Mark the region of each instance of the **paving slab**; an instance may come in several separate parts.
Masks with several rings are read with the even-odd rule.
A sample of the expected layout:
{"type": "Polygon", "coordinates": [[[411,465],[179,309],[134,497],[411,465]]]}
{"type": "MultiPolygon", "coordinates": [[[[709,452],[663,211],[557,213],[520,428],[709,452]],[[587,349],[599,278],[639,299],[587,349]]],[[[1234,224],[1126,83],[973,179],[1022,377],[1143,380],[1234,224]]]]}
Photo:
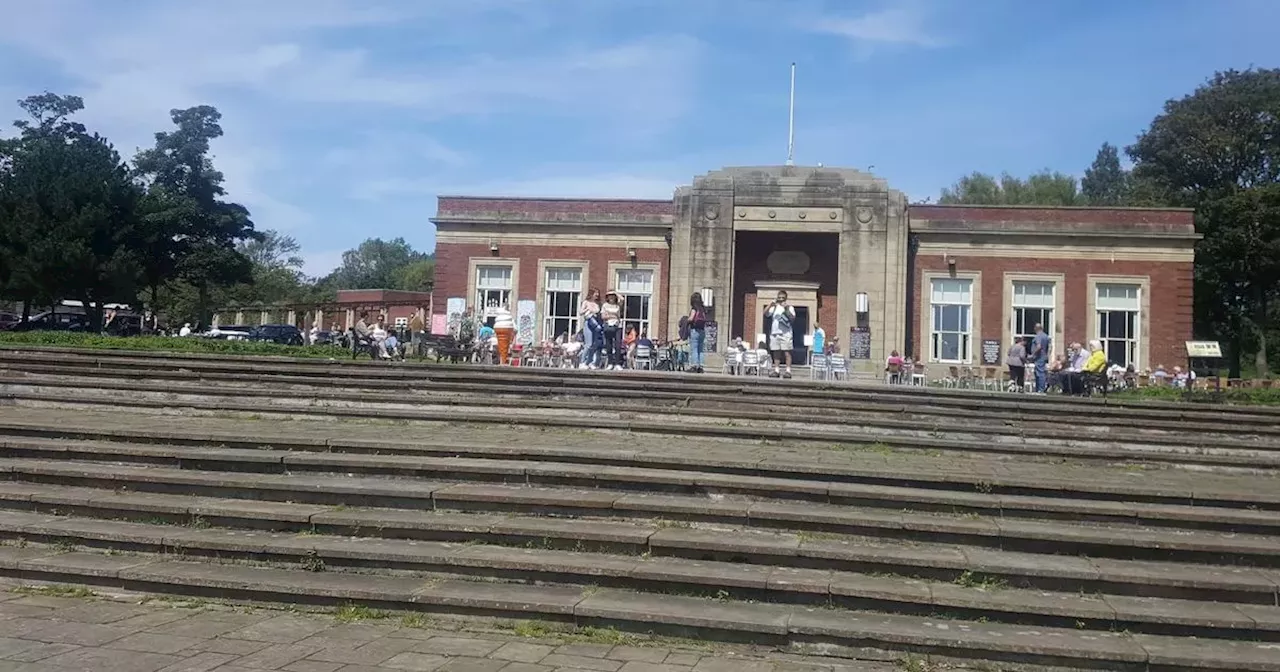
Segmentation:
{"type": "Polygon", "coordinates": [[[1253,672],[1280,672],[1280,643],[1240,642],[1194,638],[1157,637],[1137,634],[1132,636],[1134,644],[1142,647],[1147,653],[1150,665],[1189,670],[1204,670],[1216,672],[1222,670],[1247,670],[1253,672]]]}
{"type": "Polygon", "coordinates": [[[778,605],[721,603],[705,600],[664,595],[642,594],[604,589],[586,596],[577,606],[575,614],[581,618],[668,624],[697,628],[712,628],[782,636],[786,634],[791,608],[778,605]]]}

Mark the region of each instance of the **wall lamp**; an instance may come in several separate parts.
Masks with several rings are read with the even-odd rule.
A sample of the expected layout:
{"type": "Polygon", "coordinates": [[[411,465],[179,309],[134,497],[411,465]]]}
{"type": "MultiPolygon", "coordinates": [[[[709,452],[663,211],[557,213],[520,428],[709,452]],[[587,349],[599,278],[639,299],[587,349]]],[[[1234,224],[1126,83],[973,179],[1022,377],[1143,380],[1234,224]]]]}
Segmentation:
{"type": "Polygon", "coordinates": [[[627,254],[628,258],[634,261],[637,256],[637,252],[635,248],[629,246],[627,249],[627,254]]]}
{"type": "Polygon", "coordinates": [[[499,251],[499,247],[496,241],[491,240],[489,244],[489,249],[492,254],[496,255],[499,251]]]}

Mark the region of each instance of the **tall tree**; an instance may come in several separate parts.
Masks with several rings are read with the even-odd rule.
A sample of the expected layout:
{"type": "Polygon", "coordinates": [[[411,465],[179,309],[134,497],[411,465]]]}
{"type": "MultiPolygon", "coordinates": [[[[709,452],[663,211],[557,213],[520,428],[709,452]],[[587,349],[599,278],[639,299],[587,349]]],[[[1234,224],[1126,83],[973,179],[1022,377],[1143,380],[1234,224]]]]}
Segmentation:
{"type": "Polygon", "coordinates": [[[387,241],[377,238],[370,238],[361,243],[357,248],[344,252],[341,265],[325,279],[325,283],[336,289],[392,289],[400,287],[404,269],[412,264],[429,259],[428,255],[415,251],[402,237],[387,241]]]}
{"type": "Polygon", "coordinates": [[[196,288],[198,322],[208,323],[212,290],[252,280],[252,264],[235,246],[240,242],[257,237],[247,208],[224,200],[223,175],[215,169],[209,155],[211,141],[222,135],[221,114],[210,105],[170,111],[176,130],[156,133],[154,147],[139,153],[135,160],[136,169],[148,188],[154,208],[150,241],[159,248],[168,247],[149,274],[160,278],[169,266],[181,278],[196,288]]]}
{"type": "Polygon", "coordinates": [[[1121,166],[1117,148],[1109,143],[1104,143],[1099,150],[1092,165],[1086,171],[1081,183],[1082,195],[1089,205],[1100,206],[1119,206],[1129,204],[1130,191],[1128,174],[1121,166]]]}
{"type": "Polygon", "coordinates": [[[252,281],[232,287],[225,298],[232,303],[240,305],[265,304],[275,304],[285,302],[300,302],[310,295],[306,280],[301,271],[304,261],[299,254],[301,248],[294,238],[272,230],[263,230],[259,237],[241,242],[236,249],[250,262],[252,281]]]}
{"type": "Polygon", "coordinates": [[[999,180],[988,174],[976,172],[961,178],[952,187],[943,189],[939,200],[941,204],[985,205],[1039,205],[1062,206],[1078,205],[1081,199],[1078,192],[1076,180],[1072,177],[1055,171],[1044,170],[1034,174],[1024,180],[1006,173],[1002,174],[999,180]]]}
{"type": "Polygon", "coordinates": [[[1196,313],[1199,331],[1228,340],[1232,376],[1239,376],[1243,347],[1253,345],[1258,375],[1268,375],[1267,336],[1273,327],[1280,266],[1280,220],[1276,216],[1280,198],[1280,68],[1220,71],[1185,98],[1167,101],[1162,112],[1127,151],[1135,163],[1133,175],[1171,204],[1196,207],[1196,227],[1204,237],[1196,251],[1196,313]]]}
{"type": "Polygon", "coordinates": [[[83,126],[68,118],[84,106],[78,98],[47,93],[29,98],[20,103],[32,119],[16,122],[22,135],[10,144],[9,166],[0,177],[0,229],[6,231],[4,245],[12,264],[8,271],[29,296],[51,301],[69,296],[82,300],[93,329],[101,328],[104,302],[132,300],[137,273],[136,226],[138,193],[127,167],[112,146],[101,136],[87,133],[83,126]]]}

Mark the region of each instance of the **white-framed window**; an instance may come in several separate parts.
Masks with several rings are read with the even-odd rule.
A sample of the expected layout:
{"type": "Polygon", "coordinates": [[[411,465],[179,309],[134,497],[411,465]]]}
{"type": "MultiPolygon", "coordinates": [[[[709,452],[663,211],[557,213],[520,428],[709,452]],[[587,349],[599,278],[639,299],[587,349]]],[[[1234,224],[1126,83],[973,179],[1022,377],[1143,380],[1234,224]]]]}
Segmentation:
{"type": "Polygon", "coordinates": [[[1047,334],[1054,334],[1055,283],[1047,281],[1013,281],[1012,321],[1012,333],[1029,341],[1035,334],[1035,325],[1040,323],[1047,334]]]}
{"type": "Polygon", "coordinates": [[[578,310],[582,289],[582,268],[549,267],[545,269],[544,328],[544,338],[552,339],[562,334],[574,335],[578,330],[578,310]]]}
{"type": "Polygon", "coordinates": [[[506,307],[510,309],[511,294],[513,279],[512,267],[508,265],[478,265],[476,269],[476,293],[475,312],[482,316],[491,316],[499,307],[506,307]]]}
{"type": "Polygon", "coordinates": [[[625,333],[633,329],[639,334],[649,333],[651,328],[654,281],[654,271],[650,269],[617,269],[615,286],[623,298],[622,317],[625,333]]]}
{"type": "Polygon", "coordinates": [[[1137,284],[1099,283],[1096,287],[1095,307],[1097,312],[1096,319],[1096,336],[1102,343],[1109,364],[1126,367],[1130,365],[1137,366],[1139,360],[1141,289],[1137,284]]]}
{"type": "Polygon", "coordinates": [[[960,278],[936,278],[931,280],[930,306],[931,310],[930,336],[931,358],[939,362],[968,363],[971,359],[972,341],[972,280],[960,278]]]}
{"type": "Polygon", "coordinates": [[[394,327],[399,330],[407,329],[409,324],[409,317],[396,317],[394,321],[394,327]]]}

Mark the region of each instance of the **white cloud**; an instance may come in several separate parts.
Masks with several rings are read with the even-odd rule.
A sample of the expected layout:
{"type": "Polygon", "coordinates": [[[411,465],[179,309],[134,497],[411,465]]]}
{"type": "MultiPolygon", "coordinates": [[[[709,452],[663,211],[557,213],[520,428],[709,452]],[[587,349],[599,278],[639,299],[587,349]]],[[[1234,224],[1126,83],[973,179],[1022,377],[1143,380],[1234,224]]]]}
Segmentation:
{"type": "Polygon", "coordinates": [[[887,47],[901,47],[934,48],[944,46],[948,43],[929,28],[929,13],[919,3],[901,3],[852,17],[828,16],[807,21],[803,24],[811,31],[841,36],[853,42],[863,57],[868,56],[877,49],[887,47]]]}

